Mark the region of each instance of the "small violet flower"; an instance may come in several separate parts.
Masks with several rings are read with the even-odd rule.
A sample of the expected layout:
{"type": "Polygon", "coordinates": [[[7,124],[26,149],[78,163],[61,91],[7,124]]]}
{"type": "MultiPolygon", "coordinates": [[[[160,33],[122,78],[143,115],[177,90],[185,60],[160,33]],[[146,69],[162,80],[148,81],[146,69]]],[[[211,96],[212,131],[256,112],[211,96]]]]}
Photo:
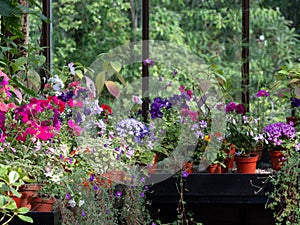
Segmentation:
{"type": "Polygon", "coordinates": [[[187,171],[183,171],[182,173],[182,177],[186,178],[187,176],[188,178],[189,173],[187,171]]]}
{"type": "Polygon", "coordinates": [[[144,60],[143,61],[143,65],[147,66],[148,65],[150,67],[154,65],[154,61],[148,58],[144,60]]]}

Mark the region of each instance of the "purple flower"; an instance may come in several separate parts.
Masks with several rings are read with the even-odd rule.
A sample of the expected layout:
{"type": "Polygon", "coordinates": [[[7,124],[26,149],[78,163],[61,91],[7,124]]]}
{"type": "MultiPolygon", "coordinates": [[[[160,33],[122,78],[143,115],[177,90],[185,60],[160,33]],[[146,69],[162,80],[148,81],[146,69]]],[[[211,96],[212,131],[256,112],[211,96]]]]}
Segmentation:
{"type": "Polygon", "coordinates": [[[72,164],[73,163],[73,159],[71,158],[69,158],[69,163],[72,164]]]}
{"type": "Polygon", "coordinates": [[[62,94],[57,97],[57,98],[64,102],[66,102],[73,98],[74,94],[74,92],[73,91],[69,91],[65,93],[64,92],[60,93],[62,94]]]}
{"type": "Polygon", "coordinates": [[[99,187],[96,185],[94,185],[93,188],[95,191],[99,190],[99,187]]]}
{"type": "Polygon", "coordinates": [[[74,63],[72,62],[71,61],[68,65],[68,66],[70,70],[71,75],[75,76],[75,72],[74,63]]]}
{"type": "Polygon", "coordinates": [[[147,126],[143,123],[137,120],[132,118],[127,118],[129,119],[124,119],[119,122],[116,127],[116,133],[121,137],[132,137],[134,142],[141,142],[144,137],[148,135],[149,135],[149,130],[147,126]]]}
{"type": "Polygon", "coordinates": [[[245,110],[243,105],[241,104],[237,104],[235,107],[235,112],[238,114],[244,114],[244,112],[245,110]]]}
{"type": "Polygon", "coordinates": [[[68,192],[66,195],[66,199],[69,200],[71,199],[71,196],[68,192]]]}
{"type": "Polygon", "coordinates": [[[88,116],[89,115],[90,115],[92,111],[91,110],[90,108],[85,106],[83,111],[84,115],[88,116]]]}
{"type": "Polygon", "coordinates": [[[265,90],[260,90],[256,93],[256,97],[266,97],[270,96],[269,92],[265,90]]]}
{"type": "Polygon", "coordinates": [[[146,58],[148,59],[143,60],[143,65],[147,66],[148,65],[150,67],[154,65],[154,61],[150,59],[146,58]]]}
{"type": "Polygon", "coordinates": [[[162,118],[163,116],[163,112],[160,110],[164,108],[168,109],[172,107],[172,106],[171,102],[166,99],[163,99],[159,97],[157,98],[155,98],[153,103],[151,105],[150,110],[150,114],[152,119],[158,118],[162,118]]]}
{"type": "Polygon", "coordinates": [[[177,75],[178,71],[177,69],[174,69],[173,74],[174,77],[177,75]]]}
{"type": "Polygon", "coordinates": [[[82,208],[81,216],[84,217],[85,217],[85,212],[82,208]]]}
{"type": "Polygon", "coordinates": [[[90,181],[94,181],[95,177],[95,175],[94,174],[90,174],[90,178],[89,179],[90,181]]]}
{"type": "Polygon", "coordinates": [[[277,123],[268,124],[270,125],[265,126],[263,130],[266,137],[265,137],[267,141],[272,143],[275,145],[279,146],[282,144],[284,140],[289,139],[293,139],[295,136],[296,129],[292,125],[281,122],[275,122],[277,123]]]}
{"type": "Polygon", "coordinates": [[[188,178],[189,173],[187,171],[183,171],[182,173],[182,177],[186,178],[187,176],[188,178]]]}
{"type": "Polygon", "coordinates": [[[83,122],[83,119],[80,113],[78,111],[76,115],[75,117],[76,118],[74,118],[76,123],[79,124],[83,122]]]}
{"type": "Polygon", "coordinates": [[[140,195],[143,199],[145,197],[145,193],[143,192],[141,192],[140,195]]]}
{"type": "Polygon", "coordinates": [[[225,112],[227,113],[231,112],[235,110],[236,104],[235,102],[231,102],[227,104],[225,108],[225,112]]]}
{"type": "Polygon", "coordinates": [[[293,97],[291,99],[291,103],[293,107],[299,107],[300,105],[300,99],[293,97]]]}
{"type": "Polygon", "coordinates": [[[117,191],[115,194],[116,197],[121,197],[122,196],[122,192],[121,191],[117,191]]]}

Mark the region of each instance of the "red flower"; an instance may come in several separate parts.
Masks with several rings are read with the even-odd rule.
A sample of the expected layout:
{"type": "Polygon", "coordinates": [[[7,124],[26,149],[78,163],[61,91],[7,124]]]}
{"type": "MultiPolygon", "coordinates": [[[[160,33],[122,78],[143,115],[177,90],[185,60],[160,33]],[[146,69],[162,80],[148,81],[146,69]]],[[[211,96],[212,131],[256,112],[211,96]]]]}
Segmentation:
{"type": "Polygon", "coordinates": [[[112,109],[106,104],[101,104],[101,108],[105,111],[110,112],[108,113],[112,114],[112,109]]]}

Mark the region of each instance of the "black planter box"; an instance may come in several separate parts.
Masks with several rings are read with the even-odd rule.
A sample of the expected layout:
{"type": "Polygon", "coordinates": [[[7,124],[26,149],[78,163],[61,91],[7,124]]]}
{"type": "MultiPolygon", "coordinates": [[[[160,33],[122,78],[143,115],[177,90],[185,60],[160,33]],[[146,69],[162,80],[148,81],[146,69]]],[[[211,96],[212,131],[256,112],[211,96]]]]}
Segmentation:
{"type": "MultiPolygon", "coordinates": [[[[191,217],[197,222],[201,222],[205,225],[274,225],[273,212],[265,207],[268,200],[266,193],[272,191],[272,186],[270,182],[264,182],[268,176],[267,174],[192,174],[183,180],[184,188],[184,199],[187,211],[191,213],[191,217]],[[258,192],[260,186],[262,189],[258,192]]],[[[176,220],[177,216],[177,210],[179,199],[178,191],[175,184],[180,184],[177,176],[170,177],[164,180],[159,178],[166,175],[158,174],[154,174],[149,178],[148,183],[153,183],[150,188],[148,197],[152,204],[149,208],[153,220],[158,219],[164,223],[170,223],[176,220]],[[157,180],[163,180],[157,184],[157,180]]]]}
{"type": "Polygon", "coordinates": [[[33,220],[35,222],[31,223],[28,223],[23,221],[16,217],[14,217],[12,221],[8,224],[11,225],[61,225],[59,213],[49,212],[30,212],[25,216],[30,216],[33,220]]]}

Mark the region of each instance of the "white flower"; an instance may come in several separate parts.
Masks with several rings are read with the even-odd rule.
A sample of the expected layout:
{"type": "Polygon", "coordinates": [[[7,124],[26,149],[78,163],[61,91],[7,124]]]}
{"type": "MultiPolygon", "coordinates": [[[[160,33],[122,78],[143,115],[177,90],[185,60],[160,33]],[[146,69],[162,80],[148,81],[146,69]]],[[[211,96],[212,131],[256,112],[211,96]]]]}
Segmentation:
{"type": "Polygon", "coordinates": [[[140,99],[138,96],[133,95],[132,97],[132,101],[137,104],[141,105],[142,103],[141,97],[140,99]]]}
{"type": "Polygon", "coordinates": [[[60,91],[63,87],[64,89],[64,84],[62,80],[57,76],[59,75],[55,75],[54,77],[49,78],[49,83],[52,84],[53,88],[55,91],[60,91]]]}
{"type": "Polygon", "coordinates": [[[76,202],[75,201],[71,199],[71,200],[68,201],[69,206],[71,207],[75,207],[76,206],[76,202]]]}
{"type": "Polygon", "coordinates": [[[59,149],[60,151],[63,155],[64,156],[66,157],[68,155],[69,149],[68,145],[66,144],[61,144],[59,149]]]}
{"type": "Polygon", "coordinates": [[[59,180],[61,180],[59,175],[53,175],[51,179],[50,180],[57,183],[61,181],[59,180]]]}
{"type": "Polygon", "coordinates": [[[130,147],[129,148],[127,152],[126,151],[126,155],[129,159],[130,158],[134,155],[134,149],[130,147]]]}
{"type": "Polygon", "coordinates": [[[80,208],[84,203],[85,205],[85,201],[83,200],[79,200],[79,203],[78,204],[80,208]]]}
{"type": "Polygon", "coordinates": [[[265,39],[264,35],[260,35],[259,38],[260,41],[264,41],[265,39]]]}

